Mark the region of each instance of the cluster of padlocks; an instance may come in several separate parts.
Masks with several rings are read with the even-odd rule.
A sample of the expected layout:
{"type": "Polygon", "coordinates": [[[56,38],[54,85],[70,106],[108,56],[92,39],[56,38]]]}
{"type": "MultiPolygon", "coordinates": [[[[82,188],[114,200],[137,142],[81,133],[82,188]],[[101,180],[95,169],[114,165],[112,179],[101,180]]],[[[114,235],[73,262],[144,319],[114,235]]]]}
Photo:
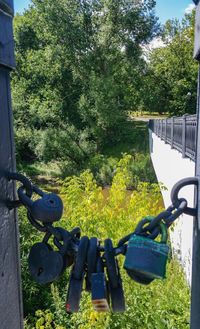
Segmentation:
{"type": "Polygon", "coordinates": [[[125,309],[125,301],[121,276],[117,255],[124,255],[125,259],[123,267],[131,278],[138,283],[148,285],[155,279],[164,279],[166,272],[166,267],[169,251],[169,247],[167,244],[167,230],[177,217],[184,212],[194,215],[196,209],[187,207],[187,202],[184,198],[178,199],[179,190],[184,186],[190,184],[197,185],[197,181],[193,179],[181,181],[175,185],[171,196],[173,203],[169,208],[155,217],[147,217],[141,220],[137,226],[134,232],[123,238],[119,241],[116,247],[114,247],[111,239],[106,239],[103,243],[96,237],[89,238],[86,236],[81,237],[81,232],[79,228],[75,228],[70,232],[60,227],[54,227],[53,224],[61,219],[63,211],[63,203],[59,196],[53,193],[45,193],[35,186],[25,177],[19,174],[8,174],[7,178],[18,180],[22,184],[18,189],[18,194],[19,200],[7,202],[10,208],[24,205],[27,209],[28,218],[31,224],[45,234],[42,242],[34,244],[31,249],[28,260],[30,272],[34,280],[40,284],[45,284],[50,283],[58,279],[67,268],[71,267],[66,304],[66,310],[70,313],[79,311],[79,305],[83,288],[91,294],[92,303],[96,311],[104,312],[112,309],[113,312],[123,312],[125,309]],[[33,199],[33,194],[37,195],[37,199],[33,199]]]}
{"type": "MultiPolygon", "coordinates": [[[[28,261],[30,273],[36,282],[43,284],[52,282],[59,278],[65,269],[72,266],[70,277],[66,305],[67,312],[78,312],[83,286],[91,295],[92,303],[96,311],[109,311],[111,305],[112,312],[123,312],[125,309],[125,300],[119,266],[117,256],[122,253],[125,257],[124,267],[130,277],[137,282],[143,284],[150,284],[155,278],[165,278],[166,265],[169,251],[167,243],[167,230],[165,224],[160,224],[162,237],[160,242],[148,238],[137,233],[132,234],[127,244],[123,244],[114,248],[111,239],[106,239],[102,245],[97,237],[88,238],[87,236],[80,237],[80,229],[76,228],[70,232],[62,228],[58,227],[54,228],[52,233],[46,233],[42,242],[34,244],[31,248],[28,261]],[[54,234],[53,243],[57,250],[56,252],[48,242],[52,234],[54,234]]],[[[144,222],[149,222],[152,218],[146,218],[144,222]]],[[[137,227],[136,232],[141,226],[141,222],[137,227]]]]}

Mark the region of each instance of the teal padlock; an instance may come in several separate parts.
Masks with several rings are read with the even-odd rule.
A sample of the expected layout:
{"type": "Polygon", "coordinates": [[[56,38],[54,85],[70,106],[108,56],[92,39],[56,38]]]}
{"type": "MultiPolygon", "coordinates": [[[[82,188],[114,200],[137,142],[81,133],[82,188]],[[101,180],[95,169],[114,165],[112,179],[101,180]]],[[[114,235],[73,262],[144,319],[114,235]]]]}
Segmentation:
{"type": "MultiPolygon", "coordinates": [[[[147,284],[151,283],[155,279],[162,279],[166,277],[166,268],[169,252],[169,247],[167,244],[167,229],[165,223],[160,223],[161,235],[161,241],[159,242],[138,234],[133,234],[129,240],[126,255],[124,266],[126,270],[128,275],[134,280],[142,284],[147,284]]],[[[145,223],[151,222],[152,217],[145,218],[145,223]]]]}

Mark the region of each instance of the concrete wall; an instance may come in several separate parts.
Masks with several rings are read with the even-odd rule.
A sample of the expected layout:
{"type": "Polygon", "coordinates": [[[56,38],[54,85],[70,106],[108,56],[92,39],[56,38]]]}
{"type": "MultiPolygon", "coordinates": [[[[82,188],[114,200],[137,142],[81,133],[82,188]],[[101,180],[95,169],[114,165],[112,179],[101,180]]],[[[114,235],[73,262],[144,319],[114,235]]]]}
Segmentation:
{"type": "MultiPolygon", "coordinates": [[[[182,154],[171,148],[171,146],[167,144],[158,137],[149,129],[150,146],[151,158],[159,184],[160,182],[168,189],[162,189],[162,194],[165,206],[166,208],[171,204],[170,193],[173,186],[176,182],[183,178],[190,177],[195,175],[195,163],[191,160],[187,158],[182,159],[182,154]]],[[[173,254],[177,256],[183,267],[188,283],[191,283],[192,256],[193,234],[193,218],[187,215],[182,215],[172,227],[170,234],[173,254]]],[[[186,187],[181,190],[179,196],[187,199],[189,206],[193,207],[194,195],[194,188],[190,186],[191,187],[186,187]]]]}

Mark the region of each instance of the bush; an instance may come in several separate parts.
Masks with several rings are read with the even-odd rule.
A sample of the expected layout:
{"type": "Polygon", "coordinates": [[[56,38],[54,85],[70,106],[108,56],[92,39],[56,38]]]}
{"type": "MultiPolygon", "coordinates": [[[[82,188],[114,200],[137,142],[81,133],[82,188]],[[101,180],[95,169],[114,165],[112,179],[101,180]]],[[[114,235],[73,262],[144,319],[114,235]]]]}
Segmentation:
{"type": "MultiPolygon", "coordinates": [[[[119,260],[126,298],[127,310],[124,314],[98,313],[93,311],[89,293],[83,292],[80,308],[80,313],[71,315],[65,313],[66,287],[69,276],[69,271],[65,272],[58,282],[53,283],[50,287],[41,288],[30,280],[29,276],[23,265],[23,284],[25,288],[24,309],[28,310],[27,328],[37,328],[36,323],[41,323],[41,328],[45,328],[45,314],[52,314],[50,328],[61,328],[100,329],[105,328],[114,329],[147,329],[171,329],[175,328],[182,329],[189,329],[189,291],[183,274],[177,262],[171,260],[168,265],[166,281],[156,280],[148,287],[139,285],[131,280],[122,268],[124,259],[120,255],[119,260]],[[37,309],[43,310],[39,317],[35,313],[37,309]]],[[[79,176],[75,176],[65,179],[62,186],[61,193],[64,202],[65,212],[61,225],[68,230],[76,226],[81,226],[82,234],[90,237],[97,236],[103,240],[108,237],[112,238],[115,244],[123,236],[133,231],[139,220],[145,216],[157,214],[162,208],[159,186],[157,184],[139,183],[136,190],[132,192],[126,190],[131,178],[128,168],[131,156],[124,156],[117,164],[111,188],[105,192],[102,188],[98,186],[91,172],[87,170],[79,176]]],[[[38,238],[26,224],[22,229],[22,258],[25,263],[29,248],[38,238]]]]}

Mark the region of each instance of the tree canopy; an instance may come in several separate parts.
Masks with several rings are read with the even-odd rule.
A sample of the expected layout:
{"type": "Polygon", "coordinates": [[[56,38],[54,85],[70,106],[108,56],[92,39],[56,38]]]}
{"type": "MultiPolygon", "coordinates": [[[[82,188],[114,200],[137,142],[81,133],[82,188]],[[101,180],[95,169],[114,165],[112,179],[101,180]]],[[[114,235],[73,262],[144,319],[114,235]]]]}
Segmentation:
{"type": "Polygon", "coordinates": [[[145,63],[142,53],[142,46],[150,42],[157,34],[159,27],[154,13],[155,1],[151,0],[121,0],[117,1],[111,0],[55,0],[33,0],[32,5],[24,14],[15,16],[14,29],[16,47],[17,69],[13,76],[14,112],[17,142],[17,152],[23,162],[38,159],[46,161],[59,159],[69,161],[74,166],[81,166],[84,161],[104,144],[108,139],[115,142],[118,137],[117,130],[122,120],[126,118],[128,110],[135,108],[139,101],[138,86],[142,84],[142,73],[145,63]]]}
{"type": "Polygon", "coordinates": [[[193,60],[194,38],[194,12],[190,15],[186,15],[181,24],[178,20],[167,21],[163,29],[162,38],[163,38],[164,46],[153,51],[150,56],[144,81],[144,90],[143,105],[146,110],[162,113],[167,113],[178,116],[186,113],[191,114],[195,113],[196,111],[197,70],[197,63],[193,60]]]}

